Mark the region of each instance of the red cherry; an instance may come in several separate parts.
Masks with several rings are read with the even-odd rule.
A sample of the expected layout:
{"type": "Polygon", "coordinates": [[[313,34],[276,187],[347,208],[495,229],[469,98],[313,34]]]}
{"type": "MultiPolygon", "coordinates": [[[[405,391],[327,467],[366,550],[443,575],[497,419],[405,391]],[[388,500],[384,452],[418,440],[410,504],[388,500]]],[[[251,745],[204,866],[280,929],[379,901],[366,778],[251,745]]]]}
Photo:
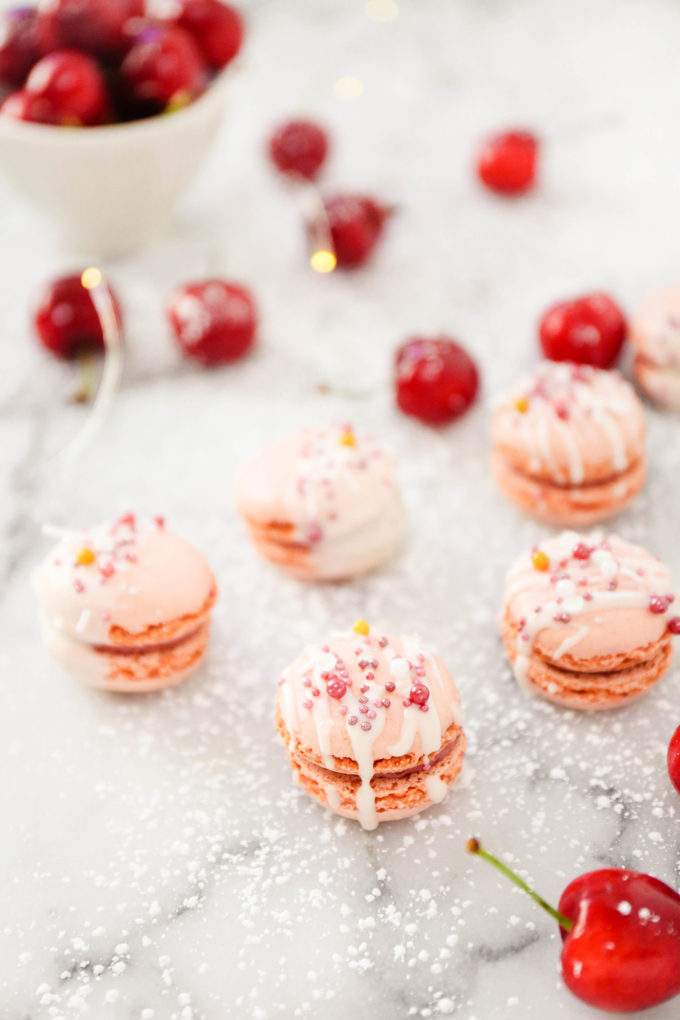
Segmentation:
{"type": "Polygon", "coordinates": [[[477,171],[480,180],[491,190],[507,196],[523,194],[534,186],[536,175],[539,144],[537,139],[532,133],[525,131],[511,131],[491,136],[485,141],[478,156],[477,171]]]}
{"type": "Polygon", "coordinates": [[[180,286],[171,296],[168,306],[168,317],[181,348],[186,355],[208,366],[220,364],[236,360],[250,350],[254,343],[257,320],[255,303],[249,291],[243,287],[216,279],[180,286]]]}
{"type": "MultiPolygon", "coordinates": [[[[80,275],[70,275],[49,282],[40,294],[34,314],[34,327],[37,335],[44,347],[60,358],[71,359],[84,349],[103,350],[104,344],[102,329],[90,292],[83,287],[80,275]]],[[[120,309],[115,293],[111,292],[119,324],[122,320],[120,309]]]]}
{"type": "Polygon", "coordinates": [[[115,57],[124,54],[127,45],[123,29],[126,22],[131,18],[140,17],[143,12],[143,0],[46,0],[43,10],[50,30],[58,47],[75,49],[103,57],[115,57]]]}
{"type": "Polygon", "coordinates": [[[310,121],[304,120],[294,120],[280,126],[272,135],[269,142],[269,155],[277,169],[283,173],[296,174],[309,179],[315,178],[326,158],[328,147],[327,135],[322,128],[310,121]]]}
{"type": "Polygon", "coordinates": [[[680,895],[660,880],[634,871],[613,868],[595,871],[580,876],[567,886],[559,902],[559,911],[575,922],[570,932],[563,932],[562,971],[566,986],[578,997],[590,1005],[612,1012],[630,1012],[652,1007],[680,993],[680,895]]]}
{"type": "Polygon", "coordinates": [[[399,408],[404,412],[432,425],[443,424],[454,420],[464,413],[475,400],[479,384],[479,375],[475,363],[461,345],[446,337],[442,336],[430,339],[418,337],[408,340],[396,352],[396,397],[399,408]]]}
{"type": "Polygon", "coordinates": [[[556,304],[544,314],[539,326],[540,343],[546,357],[554,361],[571,361],[606,369],[612,367],[618,359],[627,331],[627,325],[623,313],[611,298],[601,292],[556,304]]]}
{"type": "Polygon", "coordinates": [[[173,21],[192,36],[207,65],[216,69],[220,69],[227,65],[238,53],[242,45],[244,30],[243,21],[236,10],[218,0],[179,0],[176,11],[172,16],[173,21]]]}
{"type": "Polygon", "coordinates": [[[9,85],[22,86],[32,67],[49,48],[50,40],[45,20],[34,7],[14,8],[0,14],[0,80],[9,85]]]}
{"type": "Polygon", "coordinates": [[[61,124],[90,125],[100,123],[105,119],[108,103],[103,78],[96,63],[89,57],[76,51],[63,50],[54,52],[43,58],[34,66],[26,82],[25,91],[49,101],[61,124]]]}
{"type": "Polygon", "coordinates": [[[669,744],[667,756],[667,761],[669,776],[676,790],[680,793],[680,725],[674,733],[669,744]]]}
{"type": "Polygon", "coordinates": [[[420,706],[425,705],[429,698],[430,692],[427,686],[421,683],[415,683],[411,688],[409,694],[410,701],[420,706]]]}
{"type": "Polygon", "coordinates": [[[340,677],[333,677],[327,684],[327,692],[329,696],[335,699],[340,699],[346,694],[346,684],[340,677]]]}
{"type": "Polygon", "coordinates": [[[120,72],[123,85],[130,100],[142,110],[149,112],[159,112],[171,104],[183,104],[190,101],[201,91],[205,77],[205,67],[197,47],[190,35],[182,29],[171,24],[137,21],[131,28],[133,42],[121,66],[120,72]]]}
{"type": "Polygon", "coordinates": [[[477,840],[471,839],[466,848],[488,861],[526,892],[559,923],[563,943],[561,962],[563,978],[570,991],[587,1004],[612,1012],[632,1012],[654,1006],[680,993],[680,895],[669,886],[654,877],[625,869],[604,869],[583,874],[569,884],[560,898],[558,910],[554,909],[506,866],[482,848],[477,840]]]}
{"type": "Polygon", "coordinates": [[[11,93],[0,107],[0,114],[21,121],[46,124],[55,124],[59,123],[56,112],[50,103],[41,97],[31,94],[24,90],[11,93]]]}
{"type": "Polygon", "coordinates": [[[367,260],[382,233],[385,220],[391,211],[386,207],[382,206],[372,198],[340,194],[324,200],[324,204],[335,254],[338,266],[350,268],[359,266],[367,260]]]}

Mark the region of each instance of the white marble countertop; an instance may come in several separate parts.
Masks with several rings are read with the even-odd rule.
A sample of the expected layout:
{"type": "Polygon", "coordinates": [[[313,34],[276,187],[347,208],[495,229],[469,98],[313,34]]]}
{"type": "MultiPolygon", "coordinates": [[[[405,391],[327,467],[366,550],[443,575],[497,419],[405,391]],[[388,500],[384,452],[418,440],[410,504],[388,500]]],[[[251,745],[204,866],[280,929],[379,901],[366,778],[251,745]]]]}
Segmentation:
{"type": "MultiPolygon", "coordinates": [[[[555,924],[463,848],[472,833],[512,861],[553,901],[576,873],[603,865],[632,866],[679,885],[680,804],[665,775],[664,748],[680,717],[680,675],[677,666],[641,703],[604,716],[579,716],[527,698],[510,678],[495,624],[507,561],[544,532],[522,519],[495,493],[487,472],[487,410],[493,393],[536,356],[534,319],[549,301],[581,290],[608,288],[630,309],[651,288],[679,278],[676,243],[680,8],[669,0],[401,2],[397,21],[371,22],[361,2],[251,3],[250,40],[217,149],[175,217],[172,233],[145,253],[108,267],[125,304],[129,326],[125,380],[113,412],[94,444],[67,473],[51,467],[48,456],[77,429],[85,411],[66,402],[74,384],[70,370],[47,359],[30,338],[27,309],[36,282],[75,263],[0,185],[2,223],[0,418],[3,644],[0,656],[1,868],[0,1001],[1,1020],[221,1020],[225,1017],[459,1017],[465,1020],[580,1020],[595,1015],[565,991],[558,974],[560,940],[555,924]],[[438,808],[371,833],[323,812],[295,787],[271,722],[276,678],[303,643],[362,616],[387,630],[416,630],[437,648],[454,673],[468,711],[467,777],[438,808]],[[128,508],[159,513],[203,547],[218,573],[221,593],[207,665],[181,688],[156,696],[125,699],[87,690],[60,674],[41,647],[29,576],[45,549],[41,523],[86,523],[128,508]],[[306,588],[257,560],[234,513],[231,484],[238,464],[277,431],[339,416],[375,428],[397,448],[411,526],[403,553],[383,571],[352,585],[306,588]],[[276,119],[302,109],[328,122],[335,144],[328,185],[371,190],[400,206],[381,251],[365,272],[320,278],[306,269],[298,212],[261,157],[263,137],[276,119]],[[250,360],[225,371],[201,372],[177,358],[160,313],[173,283],[218,270],[252,285],[263,311],[259,350],[250,360]],[[448,330],[474,350],[484,372],[484,401],[459,425],[434,434],[394,411],[389,382],[392,348],[414,330],[448,330]],[[468,167],[476,139],[484,130],[517,122],[536,127],[546,139],[544,183],[534,197],[515,203],[498,202],[477,187],[468,167]],[[341,75],[356,75],[366,86],[361,100],[343,103],[331,88],[341,75]]],[[[677,507],[680,496],[680,422],[650,412],[650,483],[618,529],[663,555],[680,578],[677,507]]],[[[678,1017],[677,1000],[646,1015],[657,1020],[678,1017]]]]}

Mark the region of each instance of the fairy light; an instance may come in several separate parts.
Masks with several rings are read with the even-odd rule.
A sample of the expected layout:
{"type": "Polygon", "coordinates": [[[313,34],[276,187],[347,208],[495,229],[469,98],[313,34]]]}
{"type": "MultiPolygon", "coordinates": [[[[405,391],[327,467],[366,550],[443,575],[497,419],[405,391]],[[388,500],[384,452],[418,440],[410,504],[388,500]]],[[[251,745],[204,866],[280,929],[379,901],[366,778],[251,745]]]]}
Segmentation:
{"type": "Polygon", "coordinates": [[[102,328],[105,350],[104,365],[99,388],[89,415],[80,430],[67,446],[61,449],[57,455],[61,458],[71,460],[77,456],[89,441],[110,409],[122,375],[122,341],[120,325],[112,295],[101,270],[95,266],[90,266],[84,270],[81,276],[81,284],[90,294],[102,328]]]}
{"type": "Polygon", "coordinates": [[[310,264],[312,269],[318,273],[325,274],[332,272],[336,268],[337,262],[336,256],[332,251],[324,249],[320,249],[313,252],[310,256],[310,264]]]}
{"type": "Polygon", "coordinates": [[[364,91],[364,85],[358,78],[351,76],[345,76],[336,80],[333,87],[334,94],[340,99],[350,101],[360,98],[364,91]]]}
{"type": "Polygon", "coordinates": [[[397,4],[394,0],[367,0],[365,7],[365,12],[369,18],[377,22],[386,22],[394,20],[398,17],[399,11],[397,4]]]}

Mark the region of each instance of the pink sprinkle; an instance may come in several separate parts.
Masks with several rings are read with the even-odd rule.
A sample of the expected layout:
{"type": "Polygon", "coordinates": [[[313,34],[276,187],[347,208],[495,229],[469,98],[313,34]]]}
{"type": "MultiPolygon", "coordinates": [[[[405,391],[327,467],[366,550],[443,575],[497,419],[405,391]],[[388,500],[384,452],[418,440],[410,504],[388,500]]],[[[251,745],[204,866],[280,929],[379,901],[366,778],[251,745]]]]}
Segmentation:
{"type": "Polygon", "coordinates": [[[365,696],[359,696],[358,700],[360,704],[367,704],[368,700],[365,696]]]}
{"type": "Polygon", "coordinates": [[[364,731],[370,731],[371,729],[371,724],[372,723],[367,720],[365,720],[361,722],[361,729],[364,731]]]}
{"type": "Polygon", "coordinates": [[[303,686],[307,687],[311,687],[311,679],[306,677],[303,681],[303,686]]]}
{"type": "Polygon", "coordinates": [[[395,685],[393,681],[389,681],[384,684],[386,692],[392,693],[395,689],[395,685]]]}
{"type": "Polygon", "coordinates": [[[108,579],[114,574],[115,570],[114,564],[109,561],[105,561],[98,564],[99,570],[103,577],[108,579]]]}
{"type": "Polygon", "coordinates": [[[157,528],[161,529],[165,527],[165,517],[161,515],[155,515],[154,520],[157,528]]]}
{"type": "Polygon", "coordinates": [[[343,705],[340,705],[338,710],[341,715],[343,716],[347,715],[348,710],[347,706],[343,705]]]}
{"type": "Polygon", "coordinates": [[[383,636],[379,638],[378,642],[379,646],[383,648],[387,646],[389,640],[385,637],[383,636]]]}
{"type": "Polygon", "coordinates": [[[571,617],[569,613],[563,611],[556,614],[553,618],[556,622],[567,623],[571,622],[571,617]]]}
{"type": "Polygon", "coordinates": [[[419,706],[421,712],[426,712],[429,710],[429,706],[426,704],[419,706]]]}
{"type": "Polygon", "coordinates": [[[369,664],[368,660],[363,659],[359,661],[358,665],[359,667],[362,671],[367,669],[369,665],[369,664]]]}
{"type": "Polygon", "coordinates": [[[101,614],[101,620],[104,622],[109,622],[111,619],[111,614],[107,611],[103,611],[101,614]]]}
{"type": "Polygon", "coordinates": [[[585,592],[583,596],[584,600],[589,601],[593,600],[593,594],[590,592],[585,592]]]}
{"type": "Polygon", "coordinates": [[[403,700],[403,706],[407,708],[408,707],[412,704],[411,703],[410,699],[406,698],[404,699],[403,700]]]}
{"type": "Polygon", "coordinates": [[[609,581],[608,588],[609,591],[613,591],[617,590],[618,586],[618,580],[614,578],[609,581]]]}
{"type": "Polygon", "coordinates": [[[367,705],[361,705],[359,708],[359,713],[362,714],[367,714],[369,710],[368,709],[367,705]]]}
{"type": "Polygon", "coordinates": [[[60,558],[55,558],[53,561],[53,565],[58,567],[59,565],[60,567],[62,562],[60,558]]]}
{"type": "Polygon", "coordinates": [[[330,652],[329,651],[329,645],[327,644],[325,644],[321,646],[321,650],[326,653],[330,652]]]}
{"type": "Polygon", "coordinates": [[[306,533],[307,540],[311,543],[318,543],[323,537],[323,532],[321,528],[316,522],[308,526],[306,533]]]}
{"type": "Polygon", "coordinates": [[[348,725],[355,726],[358,721],[358,720],[357,716],[353,715],[348,717],[347,721],[348,725]]]}
{"type": "Polygon", "coordinates": [[[366,714],[368,719],[375,719],[376,717],[376,713],[375,711],[371,709],[372,710],[368,710],[366,714]]]}
{"type": "Polygon", "coordinates": [[[360,686],[360,691],[363,693],[367,692],[370,689],[368,684],[364,684],[360,686]]]}
{"type": "MultiPolygon", "coordinates": [[[[281,677],[278,681],[278,686],[282,686],[286,681],[286,677],[281,677]]],[[[102,619],[104,619],[104,614],[102,614],[102,619]]]]}
{"type": "Polygon", "coordinates": [[[73,586],[76,592],[81,593],[86,589],[83,583],[80,579],[76,578],[73,582],[73,586]]]}
{"type": "Polygon", "coordinates": [[[366,672],[365,676],[366,680],[367,680],[371,681],[375,679],[374,673],[370,672],[366,672]]]}
{"type": "Polygon", "coordinates": [[[303,702],[303,707],[307,709],[311,709],[313,704],[311,700],[306,698],[303,702]]]}
{"type": "Polygon", "coordinates": [[[127,525],[132,528],[135,528],[136,522],[135,514],[131,512],[126,512],[118,518],[118,523],[123,525],[127,525]]]}
{"type": "Polygon", "coordinates": [[[318,697],[320,693],[319,689],[315,687],[313,687],[311,692],[314,697],[318,697]]]}
{"type": "Polygon", "coordinates": [[[382,704],[385,708],[389,708],[391,704],[391,702],[389,698],[383,698],[382,700],[382,704]]]}

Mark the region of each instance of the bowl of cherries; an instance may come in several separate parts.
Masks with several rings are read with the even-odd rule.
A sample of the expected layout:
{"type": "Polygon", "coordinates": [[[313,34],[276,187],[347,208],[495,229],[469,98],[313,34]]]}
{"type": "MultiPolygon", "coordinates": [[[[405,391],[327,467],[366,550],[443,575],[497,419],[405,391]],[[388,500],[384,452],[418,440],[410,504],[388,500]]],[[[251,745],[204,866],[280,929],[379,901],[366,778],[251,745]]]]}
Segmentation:
{"type": "Polygon", "coordinates": [[[222,118],[230,75],[227,68],[241,48],[244,27],[238,12],[220,0],[159,0],[154,8],[152,0],[42,0],[40,6],[11,9],[0,14],[0,168],[10,181],[57,230],[65,244],[97,257],[115,257],[140,247],[164,227],[177,197],[198,169],[222,118]]]}

